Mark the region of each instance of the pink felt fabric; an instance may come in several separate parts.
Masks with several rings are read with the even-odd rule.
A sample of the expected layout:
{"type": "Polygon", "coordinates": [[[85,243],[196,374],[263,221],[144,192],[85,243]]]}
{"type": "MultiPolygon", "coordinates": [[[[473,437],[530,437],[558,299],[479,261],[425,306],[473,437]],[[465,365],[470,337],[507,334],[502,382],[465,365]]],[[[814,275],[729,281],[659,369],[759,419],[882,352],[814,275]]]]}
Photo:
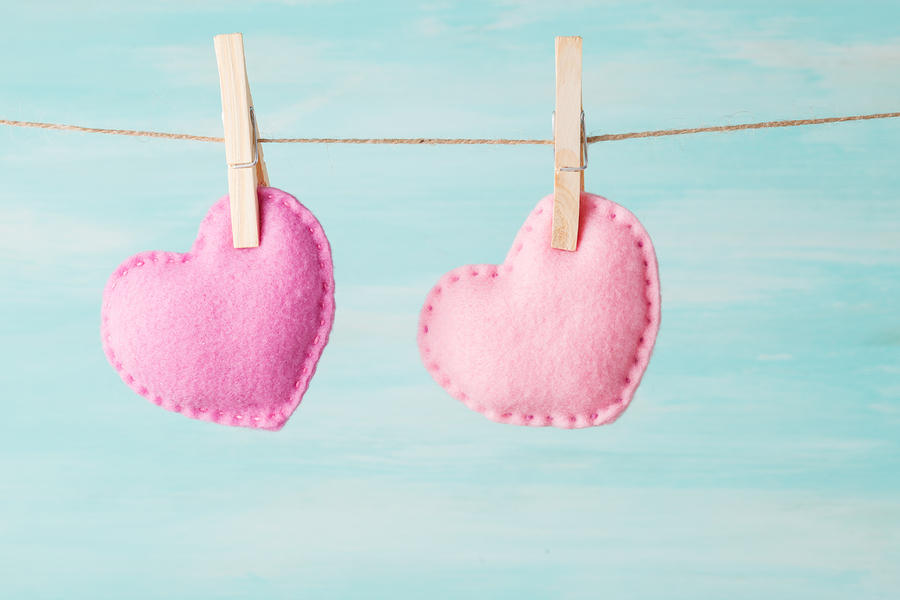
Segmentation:
{"type": "Polygon", "coordinates": [[[446,273],[429,293],[420,314],[418,340],[421,357],[431,376],[458,400],[496,422],[539,427],[582,428],[613,422],[628,406],[648,364],[660,323],[660,288],[655,254],[648,234],[630,211],[602,197],[582,192],[577,252],[550,249],[553,196],[544,197],[526,220],[502,265],[468,265],[446,273]]]}
{"type": "Polygon", "coordinates": [[[104,292],[101,333],[104,349],[111,364],[132,389],[166,410],[179,412],[189,417],[227,425],[279,430],[300,403],[326,344],[334,318],[334,282],[330,246],[316,217],[292,196],[278,189],[259,187],[261,245],[254,249],[233,249],[228,196],[214,203],[201,225],[192,249],[186,254],[153,251],[140,253],[126,260],[112,273],[104,292]]]}

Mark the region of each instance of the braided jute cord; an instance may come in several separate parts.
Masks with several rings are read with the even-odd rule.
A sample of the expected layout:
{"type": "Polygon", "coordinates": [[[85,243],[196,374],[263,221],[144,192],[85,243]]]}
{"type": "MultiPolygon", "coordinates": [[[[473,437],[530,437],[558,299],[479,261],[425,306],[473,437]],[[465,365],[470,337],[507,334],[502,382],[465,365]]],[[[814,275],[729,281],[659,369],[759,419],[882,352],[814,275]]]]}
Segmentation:
{"type": "MultiPolygon", "coordinates": [[[[721,132],[824,124],[900,117],[900,112],[885,113],[839,117],[760,122],[736,125],[715,126],[600,135],[587,137],[588,144],[602,142],[641,138],[685,135],[698,133],[721,132]]],[[[405,138],[260,138],[261,143],[332,144],[451,145],[552,145],[554,140],[538,139],[405,138]]],[[[129,136],[132,137],[159,138],[223,143],[225,138],[132,130],[104,129],[58,124],[18,121],[0,119],[0,125],[31,128],[129,136]]]]}

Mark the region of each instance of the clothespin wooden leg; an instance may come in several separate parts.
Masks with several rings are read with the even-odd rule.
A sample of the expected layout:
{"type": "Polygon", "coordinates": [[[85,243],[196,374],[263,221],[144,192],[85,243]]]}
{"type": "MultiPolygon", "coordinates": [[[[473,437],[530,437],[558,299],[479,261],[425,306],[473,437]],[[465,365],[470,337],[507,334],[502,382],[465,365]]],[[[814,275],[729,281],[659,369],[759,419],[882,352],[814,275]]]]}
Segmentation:
{"type": "Polygon", "coordinates": [[[250,248],[259,246],[259,217],[257,191],[257,184],[268,185],[268,178],[258,137],[258,130],[247,77],[241,33],[216,36],[214,40],[220,79],[226,152],[233,237],[234,248],[250,248]]]}
{"type": "Polygon", "coordinates": [[[582,37],[556,37],[556,103],[554,137],[555,173],[551,247],[572,251],[576,250],[579,224],[580,193],[583,189],[584,155],[582,125],[582,86],[581,81],[582,37]]]}

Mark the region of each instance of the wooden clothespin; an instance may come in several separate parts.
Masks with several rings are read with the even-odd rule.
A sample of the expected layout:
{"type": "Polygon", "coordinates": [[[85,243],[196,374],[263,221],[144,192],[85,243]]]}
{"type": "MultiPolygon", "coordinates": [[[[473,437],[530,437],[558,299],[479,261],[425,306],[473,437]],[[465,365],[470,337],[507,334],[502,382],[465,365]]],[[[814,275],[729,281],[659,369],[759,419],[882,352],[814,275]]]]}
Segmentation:
{"type": "Polygon", "coordinates": [[[258,133],[258,128],[246,71],[242,34],[236,33],[216,36],[214,42],[219,72],[223,111],[224,132],[234,248],[251,248],[259,246],[259,216],[257,192],[257,185],[269,186],[269,182],[258,133]]]}
{"type": "Polygon", "coordinates": [[[584,190],[584,171],[586,167],[586,139],[582,106],[582,80],[581,76],[582,54],[582,37],[556,37],[556,110],[554,116],[555,181],[551,247],[571,251],[576,251],[579,226],[580,192],[584,190]]]}

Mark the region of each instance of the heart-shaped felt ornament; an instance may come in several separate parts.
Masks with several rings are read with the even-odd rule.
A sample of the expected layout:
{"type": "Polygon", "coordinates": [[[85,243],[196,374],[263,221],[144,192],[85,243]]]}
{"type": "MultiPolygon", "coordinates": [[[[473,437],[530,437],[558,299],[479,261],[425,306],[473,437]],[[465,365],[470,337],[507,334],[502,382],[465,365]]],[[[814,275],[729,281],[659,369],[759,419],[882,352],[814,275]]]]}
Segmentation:
{"type": "Polygon", "coordinates": [[[494,421],[520,425],[580,428],[612,423],[627,408],[649,362],[660,322],[660,289],[657,262],[650,238],[635,216],[622,207],[602,197],[581,192],[577,252],[550,248],[554,196],[545,197],[527,218],[502,265],[468,265],[446,273],[428,295],[419,317],[418,344],[421,357],[431,376],[455,398],[494,421]]]}
{"type": "Polygon", "coordinates": [[[289,194],[274,188],[259,187],[260,243],[258,248],[234,249],[228,195],[214,204],[205,218],[191,250],[185,254],[152,251],[140,253],[124,261],[111,276],[104,291],[101,331],[103,346],[110,363],[133,390],[163,408],[194,418],[234,426],[279,430],[301,402],[328,338],[334,319],[334,281],[330,247],[321,225],[310,211],[289,194]]]}

